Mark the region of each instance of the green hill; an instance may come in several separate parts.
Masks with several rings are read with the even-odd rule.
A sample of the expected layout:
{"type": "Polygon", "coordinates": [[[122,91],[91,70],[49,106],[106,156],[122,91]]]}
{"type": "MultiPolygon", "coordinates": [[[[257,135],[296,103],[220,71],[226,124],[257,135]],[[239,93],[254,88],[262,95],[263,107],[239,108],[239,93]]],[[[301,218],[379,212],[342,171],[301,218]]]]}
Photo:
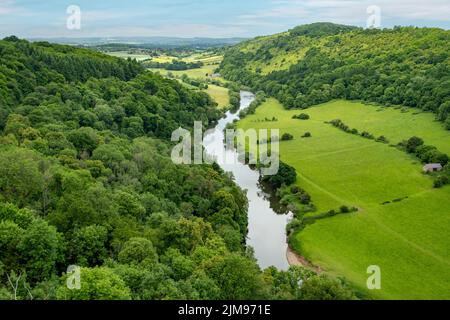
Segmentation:
{"type": "Polygon", "coordinates": [[[256,90],[262,90],[280,100],[286,108],[304,108],[338,98],[369,101],[387,105],[402,105],[436,112],[440,121],[445,121],[450,113],[450,31],[432,28],[397,27],[393,29],[378,30],[349,27],[327,23],[318,23],[295,28],[284,33],[254,39],[237,45],[226,52],[220,71],[226,78],[250,86],[256,90]]]}

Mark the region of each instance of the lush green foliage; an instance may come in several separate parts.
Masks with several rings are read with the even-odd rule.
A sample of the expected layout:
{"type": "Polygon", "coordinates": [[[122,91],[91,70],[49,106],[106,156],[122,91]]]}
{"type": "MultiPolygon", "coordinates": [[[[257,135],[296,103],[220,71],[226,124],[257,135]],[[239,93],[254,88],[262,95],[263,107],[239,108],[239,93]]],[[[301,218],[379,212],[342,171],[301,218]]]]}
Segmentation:
{"type": "MultiPolygon", "coordinates": [[[[295,168],[285,163],[280,161],[279,169],[276,175],[264,176],[262,180],[266,182],[270,183],[273,188],[279,188],[284,185],[288,186],[294,183],[295,182],[297,178],[297,174],[295,168]]],[[[294,139],[292,135],[288,135],[293,139],[282,139],[283,140],[290,140],[294,139]]],[[[282,135],[284,137],[286,133],[282,135]]]]}
{"type": "MultiPolygon", "coordinates": [[[[143,73],[137,64],[84,50],[41,43],[33,44],[12,38],[0,42],[1,58],[0,80],[2,111],[2,133],[0,140],[0,299],[242,299],[271,298],[280,283],[267,282],[255,261],[246,251],[245,242],[247,231],[247,200],[244,193],[217,165],[177,166],[170,160],[170,145],[166,140],[177,127],[191,128],[194,120],[200,120],[208,127],[221,116],[214,102],[203,92],[191,92],[179,83],[148,72],[143,73]],[[64,275],[69,265],[80,265],[80,290],[71,290],[65,285],[69,275],[64,275]]],[[[337,291],[332,296],[343,297],[337,291]]]]}
{"type": "Polygon", "coordinates": [[[143,63],[144,66],[148,68],[164,69],[174,71],[186,70],[200,68],[203,66],[203,62],[187,62],[179,60],[175,60],[175,61],[164,63],[151,61],[143,63]]]}

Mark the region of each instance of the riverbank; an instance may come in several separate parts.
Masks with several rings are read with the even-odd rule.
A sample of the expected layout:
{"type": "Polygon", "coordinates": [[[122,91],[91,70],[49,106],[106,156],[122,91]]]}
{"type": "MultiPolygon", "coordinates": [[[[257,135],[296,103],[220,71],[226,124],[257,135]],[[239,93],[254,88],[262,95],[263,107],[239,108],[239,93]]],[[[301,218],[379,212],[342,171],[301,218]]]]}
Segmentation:
{"type": "Polygon", "coordinates": [[[296,253],[288,244],[288,247],[286,253],[286,257],[288,262],[290,266],[301,266],[309,269],[319,274],[323,272],[323,271],[320,267],[316,266],[315,266],[305,258],[296,253]]]}

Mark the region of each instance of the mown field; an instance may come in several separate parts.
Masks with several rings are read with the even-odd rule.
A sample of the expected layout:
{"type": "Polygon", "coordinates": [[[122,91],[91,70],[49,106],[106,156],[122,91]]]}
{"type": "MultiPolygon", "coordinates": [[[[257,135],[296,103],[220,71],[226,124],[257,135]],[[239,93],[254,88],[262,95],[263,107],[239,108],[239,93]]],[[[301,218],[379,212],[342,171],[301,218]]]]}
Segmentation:
{"type": "Polygon", "coordinates": [[[225,108],[229,106],[230,104],[228,89],[226,88],[210,84],[209,83],[208,88],[209,89],[203,90],[207,93],[218,103],[219,108],[225,108]]]}
{"type": "MultiPolygon", "coordinates": [[[[186,74],[189,78],[203,81],[210,80],[210,75],[214,73],[218,67],[222,59],[222,56],[205,53],[197,53],[182,59],[180,59],[188,63],[201,61],[205,64],[200,68],[177,71],[151,68],[150,71],[166,76],[171,75],[176,78],[180,78],[186,74]]],[[[225,108],[230,105],[228,89],[223,87],[211,84],[208,84],[208,89],[204,90],[207,93],[218,103],[219,108],[225,108]]],[[[170,61],[177,58],[168,56],[154,58],[153,60],[161,63],[170,61]]],[[[217,77],[213,79],[223,83],[227,82],[222,77],[217,77]]],[[[186,85],[192,89],[196,87],[186,85]]]]}
{"type": "Polygon", "coordinates": [[[174,76],[176,77],[180,77],[184,74],[186,74],[189,78],[196,79],[205,80],[214,72],[218,65],[204,65],[203,67],[194,69],[184,70],[179,70],[181,71],[175,70],[169,70],[152,68],[150,70],[157,73],[159,72],[161,75],[166,76],[170,73],[174,76]]]}
{"type": "Polygon", "coordinates": [[[106,54],[117,57],[125,59],[129,58],[134,59],[138,61],[141,61],[146,60],[151,58],[151,56],[150,55],[142,54],[137,54],[131,53],[124,51],[118,51],[116,52],[107,52],[106,54]]]}
{"type": "Polygon", "coordinates": [[[427,144],[434,145],[444,152],[450,153],[450,131],[444,130],[441,123],[434,121],[434,115],[410,108],[407,112],[392,108],[384,108],[340,100],[313,107],[304,111],[286,111],[275,99],[268,99],[255,113],[239,122],[240,128],[276,128],[294,135],[294,141],[281,142],[280,149],[281,160],[295,167],[298,173],[298,184],[310,193],[319,213],[338,208],[342,205],[355,206],[361,210],[357,213],[320,220],[294,236],[294,245],[296,250],[331,274],[344,276],[362,291],[375,298],[404,299],[450,298],[450,187],[433,189],[432,179],[421,172],[422,164],[415,158],[389,145],[346,133],[324,122],[339,118],[350,127],[368,131],[376,136],[383,135],[395,144],[414,135],[422,137],[427,144]],[[369,291],[366,287],[367,269],[371,264],[380,266],[382,274],[382,290],[369,291]],[[304,112],[310,115],[310,120],[295,120],[292,116],[304,112]],[[405,200],[385,205],[381,203],[400,198],[405,200]],[[306,132],[311,132],[312,138],[300,138],[306,132]],[[276,117],[278,121],[268,122],[263,119],[276,117]]]}

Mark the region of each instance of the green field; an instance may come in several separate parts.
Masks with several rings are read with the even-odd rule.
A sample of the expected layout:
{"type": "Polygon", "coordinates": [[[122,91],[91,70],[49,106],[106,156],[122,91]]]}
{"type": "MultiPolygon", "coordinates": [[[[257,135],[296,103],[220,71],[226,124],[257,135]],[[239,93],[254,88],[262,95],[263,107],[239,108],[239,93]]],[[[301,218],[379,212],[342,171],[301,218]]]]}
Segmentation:
{"type": "Polygon", "coordinates": [[[176,77],[180,77],[184,74],[186,74],[189,78],[196,79],[206,80],[210,74],[214,73],[215,69],[219,66],[217,65],[206,65],[202,67],[194,69],[176,71],[161,69],[149,69],[152,71],[158,73],[158,71],[161,75],[166,76],[170,73],[174,75],[176,77]]]}
{"type": "MultiPolygon", "coordinates": [[[[218,104],[219,108],[225,108],[230,105],[229,100],[229,96],[228,89],[223,87],[211,84],[208,84],[208,89],[204,90],[203,91],[209,94],[218,104]]],[[[164,76],[168,76],[168,73],[171,72],[175,76],[176,76],[178,81],[187,87],[193,90],[197,90],[197,88],[193,86],[189,85],[185,83],[178,78],[183,74],[187,74],[189,78],[197,79],[201,78],[201,74],[199,73],[199,69],[194,69],[185,71],[169,71],[163,69],[149,69],[153,72],[158,73],[164,76]]]]}
{"type": "MultiPolygon", "coordinates": [[[[151,69],[149,70],[167,77],[170,73],[174,77],[180,79],[183,75],[187,75],[189,78],[203,81],[210,80],[210,75],[214,73],[222,60],[222,56],[205,53],[198,53],[182,59],[184,62],[195,62],[200,61],[205,64],[200,68],[178,71],[171,71],[163,69],[151,69]]],[[[219,108],[225,108],[229,106],[229,96],[228,89],[223,87],[211,84],[208,84],[208,89],[204,90],[207,93],[218,103],[219,108]]],[[[222,78],[217,76],[214,80],[224,83],[227,82],[222,78]]],[[[196,88],[188,85],[188,87],[195,89],[196,88]]],[[[161,62],[168,62],[166,61],[158,61],[161,62]]]]}
{"type": "Polygon", "coordinates": [[[213,54],[211,53],[206,52],[204,53],[194,54],[188,57],[182,59],[183,61],[188,62],[198,62],[198,61],[202,62],[206,65],[216,65],[220,64],[223,59],[224,58],[220,55],[213,54]]]}
{"type": "MultiPolygon", "coordinates": [[[[166,76],[170,73],[175,77],[180,77],[186,74],[190,78],[204,81],[211,80],[211,75],[215,73],[221,62],[223,57],[219,55],[215,55],[207,53],[196,53],[182,59],[181,60],[188,63],[193,62],[202,62],[205,64],[200,68],[177,71],[173,71],[162,69],[149,69],[152,71],[160,74],[166,76]]],[[[213,79],[224,83],[228,82],[221,77],[217,77],[213,79]]],[[[157,60],[160,58],[154,58],[153,61],[164,62],[169,62],[157,60]]],[[[166,57],[166,59],[172,58],[174,57],[166,57]]]]}
{"type": "Polygon", "coordinates": [[[209,89],[203,90],[207,93],[218,103],[219,108],[225,108],[229,106],[230,104],[229,97],[229,93],[227,88],[222,87],[210,84],[209,83],[208,88],[209,89]]]}
{"type": "Polygon", "coordinates": [[[302,111],[286,111],[275,99],[268,99],[255,113],[239,122],[240,128],[280,128],[281,134],[287,132],[295,136],[293,141],[281,142],[280,149],[281,160],[295,167],[298,173],[298,184],[310,193],[319,213],[345,205],[358,207],[360,212],[349,215],[343,215],[319,221],[294,236],[294,245],[296,250],[331,274],[344,276],[362,291],[375,298],[402,299],[450,298],[450,187],[433,189],[432,179],[421,172],[422,164],[413,157],[391,146],[346,133],[324,122],[339,118],[348,125],[361,131],[366,130],[376,135],[385,135],[393,145],[413,135],[421,136],[427,144],[434,145],[444,152],[450,153],[450,132],[443,129],[441,123],[434,121],[434,115],[411,109],[408,113],[392,108],[383,108],[345,101],[335,101],[302,111]],[[367,268],[371,265],[379,265],[382,273],[382,289],[373,291],[366,290],[367,268]],[[312,119],[305,121],[292,119],[293,114],[308,113],[312,119]],[[403,201],[385,205],[381,203],[403,197],[409,197],[403,201]],[[263,122],[267,118],[277,117],[277,122],[263,122]],[[311,132],[312,138],[300,138],[306,132],[311,132]]]}
{"type": "Polygon", "coordinates": [[[118,51],[116,52],[107,52],[106,54],[117,57],[125,59],[129,58],[134,59],[138,61],[142,61],[144,60],[151,59],[151,56],[149,55],[143,54],[139,54],[129,53],[125,51],[118,51]]]}

